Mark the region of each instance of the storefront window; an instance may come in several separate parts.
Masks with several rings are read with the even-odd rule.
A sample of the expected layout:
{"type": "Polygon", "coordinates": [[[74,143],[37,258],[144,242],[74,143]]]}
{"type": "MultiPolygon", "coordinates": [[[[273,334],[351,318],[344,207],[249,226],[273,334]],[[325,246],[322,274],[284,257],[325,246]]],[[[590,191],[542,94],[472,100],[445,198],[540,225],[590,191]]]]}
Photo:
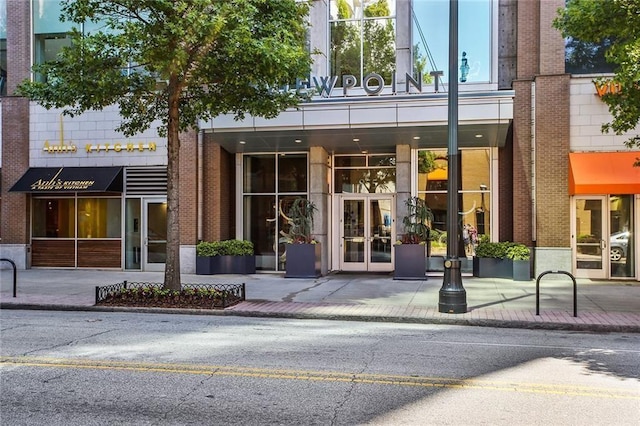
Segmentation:
{"type": "MultiPolygon", "coordinates": [[[[490,210],[491,206],[490,175],[490,157],[491,153],[489,149],[466,149],[460,151],[460,168],[462,189],[459,193],[460,220],[462,225],[476,237],[476,242],[483,235],[490,236],[490,210]]],[[[419,150],[417,164],[418,172],[418,195],[426,201],[434,216],[431,233],[432,244],[431,249],[431,256],[445,256],[446,252],[448,169],[448,158],[446,150],[419,150]]],[[[472,256],[474,252],[474,242],[470,239],[465,248],[468,256],[472,256]]]]}
{"type": "Polygon", "coordinates": [[[120,238],[121,234],[121,203],[120,199],[95,198],[78,198],[78,216],[77,220],[78,226],[78,238],[120,238]]]}
{"type": "Polygon", "coordinates": [[[352,75],[356,78],[355,86],[361,86],[363,77],[371,73],[377,73],[382,77],[386,86],[391,84],[392,74],[395,69],[395,0],[330,0],[330,26],[331,40],[330,53],[331,75],[339,77],[336,86],[343,86],[342,75],[352,75]]]}
{"type": "MultiPolygon", "coordinates": [[[[414,69],[428,76],[431,71],[442,71],[441,81],[446,83],[448,79],[449,33],[449,2],[443,1],[427,1],[413,0],[412,5],[412,20],[413,24],[412,38],[414,69]]],[[[464,82],[489,82],[491,74],[491,46],[492,0],[460,0],[458,4],[459,12],[458,23],[459,27],[458,42],[459,50],[458,55],[460,59],[459,66],[462,66],[463,53],[469,68],[464,82]]]]}
{"type": "Polygon", "coordinates": [[[248,154],[243,157],[243,238],[253,242],[256,259],[256,270],[284,270],[283,256],[285,248],[284,244],[280,239],[281,231],[286,231],[287,223],[285,216],[291,203],[296,197],[308,197],[308,162],[306,153],[284,153],[280,154],[248,154]]]}
{"type": "Polygon", "coordinates": [[[49,238],[75,238],[75,199],[53,198],[35,198],[33,201],[33,216],[32,237],[36,238],[40,237],[49,238]]]}

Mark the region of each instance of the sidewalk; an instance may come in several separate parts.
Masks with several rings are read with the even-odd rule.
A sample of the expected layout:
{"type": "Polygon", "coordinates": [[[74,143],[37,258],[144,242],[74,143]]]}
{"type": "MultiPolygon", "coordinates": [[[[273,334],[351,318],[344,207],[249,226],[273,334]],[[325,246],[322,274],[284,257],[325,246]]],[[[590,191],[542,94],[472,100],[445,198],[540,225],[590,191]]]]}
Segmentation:
{"type": "Polygon", "coordinates": [[[573,317],[573,283],[569,277],[562,275],[545,276],[540,283],[540,315],[536,315],[536,280],[525,282],[502,279],[477,278],[464,276],[462,280],[466,291],[468,312],[464,314],[446,314],[438,312],[439,292],[443,281],[442,277],[431,277],[423,281],[395,281],[390,274],[333,274],[315,279],[285,279],[279,274],[232,275],[203,276],[186,274],[182,276],[182,283],[246,283],[246,301],[221,311],[114,308],[94,307],[95,287],[123,282],[163,282],[163,272],[136,272],[85,270],[33,269],[17,271],[17,297],[13,297],[13,270],[4,268],[0,273],[0,309],[27,309],[171,312],[197,314],[374,321],[555,329],[594,331],[640,332],[640,283],[633,281],[600,282],[579,278],[577,299],[578,317],[573,317]]]}

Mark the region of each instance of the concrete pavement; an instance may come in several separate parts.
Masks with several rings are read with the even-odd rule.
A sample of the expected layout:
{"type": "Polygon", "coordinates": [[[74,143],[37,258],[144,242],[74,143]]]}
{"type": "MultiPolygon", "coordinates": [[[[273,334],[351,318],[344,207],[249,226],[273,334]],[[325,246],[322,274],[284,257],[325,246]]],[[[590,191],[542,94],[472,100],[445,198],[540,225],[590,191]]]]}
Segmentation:
{"type": "Polygon", "coordinates": [[[182,283],[246,283],[246,301],[221,311],[114,308],[93,306],[95,301],[95,287],[123,282],[163,282],[163,272],[133,272],[94,270],[31,269],[17,271],[17,297],[13,297],[13,270],[3,268],[0,272],[0,309],[115,310],[127,310],[197,314],[257,316],[292,318],[312,318],[371,321],[429,323],[527,328],[562,329],[586,331],[609,331],[640,332],[640,283],[636,281],[597,281],[578,279],[577,305],[578,315],[573,317],[573,283],[569,277],[562,275],[547,275],[540,280],[540,315],[536,315],[536,280],[525,282],[506,279],[462,277],[467,296],[468,312],[463,314],[446,314],[438,312],[439,292],[443,281],[442,277],[430,277],[423,281],[395,281],[390,274],[360,274],[338,273],[314,279],[285,279],[279,274],[229,275],[204,276],[183,274],[182,283]]]}

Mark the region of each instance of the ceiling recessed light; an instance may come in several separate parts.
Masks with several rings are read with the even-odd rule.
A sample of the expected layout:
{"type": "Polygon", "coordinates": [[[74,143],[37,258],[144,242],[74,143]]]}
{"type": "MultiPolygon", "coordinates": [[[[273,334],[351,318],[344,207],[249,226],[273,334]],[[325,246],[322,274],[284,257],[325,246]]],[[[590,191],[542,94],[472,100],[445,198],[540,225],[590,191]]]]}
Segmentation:
{"type": "Polygon", "coordinates": [[[358,138],[353,138],[354,143],[355,142],[359,142],[361,140],[358,138]]]}
{"type": "Polygon", "coordinates": [[[300,143],[303,141],[300,139],[295,139],[295,143],[300,143]]]}
{"type": "Polygon", "coordinates": [[[247,143],[245,142],[247,141],[241,140],[240,139],[239,144],[243,145],[247,143]]]}
{"type": "Polygon", "coordinates": [[[422,138],[419,136],[414,136],[413,138],[414,140],[418,140],[422,138]]]}
{"type": "Polygon", "coordinates": [[[484,136],[481,134],[476,134],[475,137],[477,138],[481,138],[484,136]]]}
{"type": "Polygon", "coordinates": [[[366,150],[362,150],[361,152],[362,154],[366,154],[369,152],[366,150]]]}

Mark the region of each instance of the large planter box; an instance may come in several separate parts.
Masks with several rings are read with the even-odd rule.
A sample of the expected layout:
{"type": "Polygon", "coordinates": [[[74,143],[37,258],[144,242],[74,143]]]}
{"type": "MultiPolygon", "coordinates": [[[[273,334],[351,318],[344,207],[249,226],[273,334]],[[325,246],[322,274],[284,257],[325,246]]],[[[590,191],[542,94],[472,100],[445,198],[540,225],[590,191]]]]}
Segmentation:
{"type": "Polygon", "coordinates": [[[417,244],[401,244],[395,246],[395,262],[394,279],[399,280],[426,280],[426,252],[425,245],[417,244]]]}
{"type": "Polygon", "coordinates": [[[483,278],[513,278],[513,263],[511,259],[482,258],[474,257],[473,260],[473,276],[483,278]]]}
{"type": "Polygon", "coordinates": [[[513,279],[516,281],[527,281],[531,280],[531,265],[530,260],[513,260],[513,279]]]}
{"type": "Polygon", "coordinates": [[[255,259],[255,255],[248,255],[244,256],[228,256],[196,257],[196,274],[201,275],[228,274],[253,274],[256,272],[255,259]]]}
{"type": "Polygon", "coordinates": [[[321,276],[321,244],[286,244],[285,278],[315,278],[321,276]]]}

